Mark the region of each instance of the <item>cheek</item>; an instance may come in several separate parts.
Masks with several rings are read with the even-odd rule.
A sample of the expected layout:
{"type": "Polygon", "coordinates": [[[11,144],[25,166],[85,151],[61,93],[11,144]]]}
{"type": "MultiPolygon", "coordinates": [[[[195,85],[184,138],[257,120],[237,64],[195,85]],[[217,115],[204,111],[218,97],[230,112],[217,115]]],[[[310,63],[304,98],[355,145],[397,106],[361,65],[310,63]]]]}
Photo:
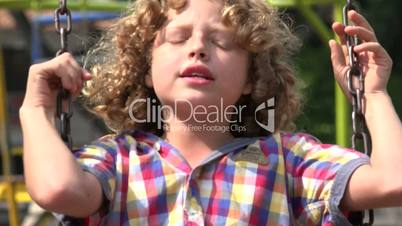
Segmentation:
{"type": "Polygon", "coordinates": [[[154,50],[152,54],[151,69],[151,73],[153,84],[155,91],[168,88],[178,70],[179,61],[171,51],[167,51],[161,47],[157,48],[159,49],[154,50]]]}
{"type": "Polygon", "coordinates": [[[250,92],[250,88],[247,84],[248,80],[249,60],[247,52],[239,51],[235,52],[220,58],[222,63],[223,63],[223,67],[221,67],[221,74],[224,75],[223,80],[223,90],[226,90],[227,96],[230,96],[235,99],[239,97],[243,94],[247,94],[250,92]]]}
{"type": "Polygon", "coordinates": [[[172,59],[164,52],[167,52],[162,49],[158,49],[153,51],[152,55],[151,68],[151,73],[153,78],[163,78],[167,77],[172,68],[172,59]]]}
{"type": "Polygon", "coordinates": [[[239,85],[244,84],[247,79],[248,70],[249,66],[249,60],[246,52],[241,51],[237,51],[230,54],[227,54],[221,57],[218,58],[220,58],[222,63],[223,63],[223,67],[220,68],[224,71],[220,71],[223,72],[227,78],[226,79],[232,78],[233,79],[232,83],[237,84],[239,85]]]}

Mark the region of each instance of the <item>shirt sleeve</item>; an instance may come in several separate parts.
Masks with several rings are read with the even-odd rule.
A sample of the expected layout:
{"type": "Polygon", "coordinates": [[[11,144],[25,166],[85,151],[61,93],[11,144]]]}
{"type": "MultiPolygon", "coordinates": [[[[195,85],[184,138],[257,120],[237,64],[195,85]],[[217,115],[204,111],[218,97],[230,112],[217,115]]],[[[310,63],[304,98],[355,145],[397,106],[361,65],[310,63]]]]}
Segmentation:
{"type": "Polygon", "coordinates": [[[349,180],[353,172],[360,166],[364,164],[369,164],[369,158],[362,153],[335,145],[324,144],[320,143],[318,139],[306,134],[299,133],[297,134],[283,134],[281,137],[282,145],[286,163],[288,190],[296,225],[325,225],[323,226],[338,225],[347,226],[351,225],[346,216],[352,213],[342,212],[339,208],[340,202],[345,192],[349,180]]]}
{"type": "Polygon", "coordinates": [[[116,154],[118,151],[118,146],[114,140],[112,136],[106,136],[92,143],[91,145],[87,145],[74,152],[74,156],[84,171],[86,171],[96,176],[100,183],[102,187],[105,197],[109,200],[113,199],[113,195],[115,190],[116,178],[116,169],[115,165],[116,159],[116,154]]]}
{"type": "Polygon", "coordinates": [[[84,146],[78,150],[74,152],[74,156],[84,171],[86,171],[94,175],[98,180],[100,182],[103,193],[104,198],[104,202],[100,212],[96,213],[85,220],[87,221],[86,225],[99,225],[103,221],[107,214],[110,207],[109,205],[114,198],[116,187],[116,158],[119,148],[119,146],[112,135],[107,136],[103,137],[89,145],[84,146]]]}

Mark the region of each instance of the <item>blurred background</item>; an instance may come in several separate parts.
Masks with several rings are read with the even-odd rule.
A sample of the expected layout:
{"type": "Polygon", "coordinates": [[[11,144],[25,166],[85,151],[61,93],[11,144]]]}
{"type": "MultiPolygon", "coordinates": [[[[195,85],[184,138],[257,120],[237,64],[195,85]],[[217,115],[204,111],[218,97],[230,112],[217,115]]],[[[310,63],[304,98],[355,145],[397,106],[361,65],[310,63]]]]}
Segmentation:
{"type": "MultiPolygon", "coordinates": [[[[52,58],[60,47],[60,36],[55,32],[53,15],[55,9],[59,7],[57,0],[0,0],[0,148],[1,152],[0,195],[0,226],[10,225],[14,226],[21,225],[29,226],[38,225],[56,225],[50,214],[32,204],[23,183],[22,154],[22,139],[18,116],[18,111],[23,99],[29,65],[52,58]]],[[[338,0],[267,0],[288,14],[292,18],[294,31],[303,41],[303,46],[295,58],[298,76],[304,80],[306,101],[304,112],[297,121],[297,130],[311,133],[325,143],[336,143],[349,148],[351,129],[349,105],[341,95],[336,94],[327,41],[333,35],[329,28],[332,21],[340,19],[340,10],[345,1],[338,0]]],[[[370,22],[375,29],[379,40],[390,54],[394,62],[394,68],[388,87],[399,116],[402,117],[402,98],[400,90],[402,86],[402,56],[401,1],[360,0],[356,2],[360,11],[370,22]]],[[[79,62],[83,62],[86,52],[100,36],[102,32],[110,26],[116,18],[124,12],[127,1],[97,0],[68,0],[68,6],[72,11],[72,31],[68,38],[69,49],[79,62]]],[[[108,132],[103,123],[87,112],[77,103],[73,103],[74,115],[72,121],[72,136],[76,147],[86,144],[108,132]]],[[[376,210],[376,226],[393,226],[402,225],[402,208],[376,210]]],[[[61,17],[63,24],[66,17],[61,17]]]]}

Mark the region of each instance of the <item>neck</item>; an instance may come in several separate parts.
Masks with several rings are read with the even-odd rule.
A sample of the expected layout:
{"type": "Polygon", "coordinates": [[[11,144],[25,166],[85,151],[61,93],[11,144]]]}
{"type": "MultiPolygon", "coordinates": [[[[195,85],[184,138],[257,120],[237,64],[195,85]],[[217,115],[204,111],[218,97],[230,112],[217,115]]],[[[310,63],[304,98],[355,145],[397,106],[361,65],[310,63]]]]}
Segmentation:
{"type": "Polygon", "coordinates": [[[166,123],[167,126],[165,130],[164,137],[170,144],[177,148],[192,167],[196,166],[203,160],[210,155],[212,151],[229,142],[234,139],[233,135],[228,131],[229,123],[216,123],[212,124],[191,122],[186,121],[186,123],[175,118],[166,123]]]}

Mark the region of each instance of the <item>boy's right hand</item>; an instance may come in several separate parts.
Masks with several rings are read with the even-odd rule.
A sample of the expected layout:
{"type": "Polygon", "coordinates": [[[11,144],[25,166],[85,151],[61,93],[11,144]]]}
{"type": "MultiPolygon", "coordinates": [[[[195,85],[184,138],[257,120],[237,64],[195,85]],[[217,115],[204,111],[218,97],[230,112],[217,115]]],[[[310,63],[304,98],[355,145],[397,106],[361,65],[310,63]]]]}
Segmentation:
{"type": "Polygon", "coordinates": [[[78,96],[82,89],[84,81],[91,80],[91,75],[78,64],[70,53],[64,53],[53,59],[43,63],[32,65],[29,70],[26,92],[24,100],[21,109],[25,108],[30,109],[43,109],[48,116],[54,116],[56,109],[56,101],[58,92],[60,91],[62,87],[69,91],[73,98],[78,96]]]}
{"type": "Polygon", "coordinates": [[[25,97],[19,113],[23,135],[23,155],[25,182],[31,198],[42,207],[50,211],[77,217],[87,217],[101,208],[103,198],[101,185],[95,176],[82,170],[76,159],[60,137],[54,127],[54,123],[57,95],[62,87],[69,91],[72,97],[78,96],[83,86],[83,82],[90,79],[91,75],[79,66],[70,53],[65,53],[49,61],[31,66],[29,73],[25,97]]]}

